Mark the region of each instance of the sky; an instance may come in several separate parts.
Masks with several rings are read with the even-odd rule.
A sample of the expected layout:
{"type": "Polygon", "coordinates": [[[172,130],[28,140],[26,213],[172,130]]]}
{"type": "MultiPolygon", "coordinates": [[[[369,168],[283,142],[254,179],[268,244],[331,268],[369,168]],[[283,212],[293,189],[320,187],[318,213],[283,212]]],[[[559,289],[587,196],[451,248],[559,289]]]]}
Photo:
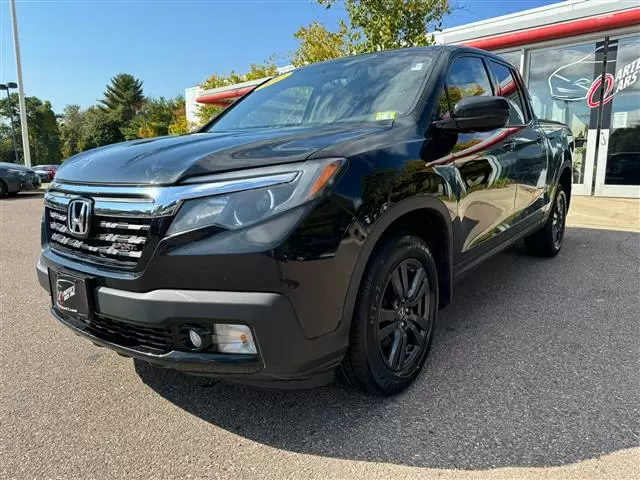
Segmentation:
{"type": "MultiPolygon", "coordinates": [[[[143,81],[145,95],[152,97],[184,95],[184,89],[198,84],[214,73],[245,72],[250,63],[262,63],[275,53],[277,66],[288,65],[288,55],[297,48],[293,33],[301,26],[317,20],[334,29],[345,12],[340,8],[325,9],[308,0],[16,0],[25,93],[51,102],[55,111],[61,113],[65,105],[75,103],[85,108],[99,101],[110,78],[120,72],[132,73],[143,81]]],[[[550,4],[561,0],[456,0],[460,7],[444,21],[446,28],[550,4]]],[[[16,80],[15,61],[9,0],[0,0],[0,84],[16,80]]]]}

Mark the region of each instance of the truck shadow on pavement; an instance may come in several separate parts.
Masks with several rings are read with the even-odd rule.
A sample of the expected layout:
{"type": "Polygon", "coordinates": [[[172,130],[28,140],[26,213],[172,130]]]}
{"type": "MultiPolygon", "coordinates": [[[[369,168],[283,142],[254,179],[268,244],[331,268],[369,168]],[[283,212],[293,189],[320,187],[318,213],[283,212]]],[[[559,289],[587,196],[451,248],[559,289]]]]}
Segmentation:
{"type": "Polygon", "coordinates": [[[520,467],[564,465],[638,445],[640,421],[637,414],[639,393],[638,345],[640,340],[637,316],[639,234],[571,228],[567,234],[563,251],[553,261],[528,257],[517,247],[496,257],[458,284],[453,304],[441,311],[431,353],[426,365],[415,385],[399,396],[385,399],[367,396],[339,384],[309,391],[271,391],[232,385],[149,367],[144,361],[134,365],[143,381],[168,401],[211,424],[251,440],[288,451],[347,459],[425,467],[474,469],[513,466],[520,467]]]}

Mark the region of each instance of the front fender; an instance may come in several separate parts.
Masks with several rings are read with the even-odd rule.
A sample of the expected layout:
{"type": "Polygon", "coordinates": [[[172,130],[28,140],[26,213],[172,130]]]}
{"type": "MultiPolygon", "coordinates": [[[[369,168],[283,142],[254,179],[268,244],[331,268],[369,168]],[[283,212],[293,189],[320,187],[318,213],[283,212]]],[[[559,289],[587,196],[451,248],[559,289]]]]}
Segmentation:
{"type": "Polygon", "coordinates": [[[439,259],[438,263],[446,265],[447,272],[438,275],[444,280],[444,287],[441,291],[441,306],[446,305],[451,299],[453,288],[453,230],[450,210],[440,199],[425,195],[419,195],[401,201],[386,210],[369,229],[365,240],[358,256],[351,276],[343,309],[343,323],[350,325],[355,309],[358,291],[367,266],[382,238],[392,225],[404,216],[419,210],[428,210],[438,215],[441,219],[444,226],[445,244],[444,258],[439,259]]]}

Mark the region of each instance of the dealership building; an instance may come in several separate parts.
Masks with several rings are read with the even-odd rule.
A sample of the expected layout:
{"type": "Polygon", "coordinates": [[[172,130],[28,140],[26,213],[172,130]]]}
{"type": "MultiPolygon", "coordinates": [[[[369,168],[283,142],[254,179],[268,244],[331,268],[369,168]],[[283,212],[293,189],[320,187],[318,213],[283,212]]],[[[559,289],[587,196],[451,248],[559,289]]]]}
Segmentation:
{"type": "MultiPolygon", "coordinates": [[[[637,0],[568,0],[550,5],[447,29],[435,35],[437,44],[461,44],[493,51],[515,65],[521,72],[530,92],[534,109],[538,117],[567,123],[572,130],[577,143],[574,159],[573,193],[581,195],[640,198],[640,5],[637,0]]],[[[198,103],[229,104],[266,79],[206,91],[195,87],[186,90],[187,112],[194,120],[198,103]]]]}

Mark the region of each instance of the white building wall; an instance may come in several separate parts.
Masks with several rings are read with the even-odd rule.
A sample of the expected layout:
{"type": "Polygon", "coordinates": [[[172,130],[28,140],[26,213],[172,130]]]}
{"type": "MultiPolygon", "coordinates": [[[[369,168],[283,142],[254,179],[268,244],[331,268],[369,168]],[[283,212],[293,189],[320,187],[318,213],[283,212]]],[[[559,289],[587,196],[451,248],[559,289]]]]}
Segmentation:
{"type": "Polygon", "coordinates": [[[200,86],[196,86],[185,89],[185,104],[186,116],[187,122],[199,124],[200,120],[198,116],[198,112],[199,104],[195,101],[200,95],[203,90],[200,86]]]}

